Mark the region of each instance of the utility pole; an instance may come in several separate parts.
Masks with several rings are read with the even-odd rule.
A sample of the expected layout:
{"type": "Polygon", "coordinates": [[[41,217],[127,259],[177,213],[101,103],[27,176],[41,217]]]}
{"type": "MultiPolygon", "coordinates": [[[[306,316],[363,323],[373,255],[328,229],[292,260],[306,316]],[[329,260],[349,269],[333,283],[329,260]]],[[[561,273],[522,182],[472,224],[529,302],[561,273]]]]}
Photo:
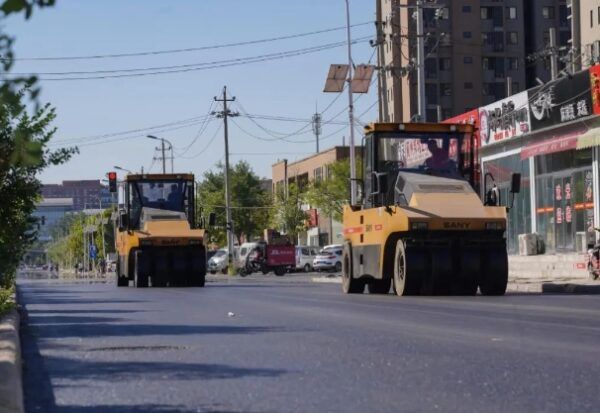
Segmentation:
{"type": "Polygon", "coordinates": [[[353,65],[351,51],[351,41],[350,18],[349,0],[346,0],[347,39],[348,57],[348,99],[349,97],[348,110],[350,133],[349,141],[350,147],[349,153],[350,159],[350,166],[351,194],[350,205],[356,205],[357,199],[356,165],[354,135],[354,125],[352,79],[353,65]]]}
{"type": "Polygon", "coordinates": [[[556,31],[554,27],[549,28],[550,46],[550,57],[551,79],[553,80],[557,79],[558,75],[558,52],[556,46],[556,31]]]}
{"type": "Polygon", "coordinates": [[[227,102],[231,102],[235,101],[235,97],[228,99],[226,86],[224,85],[222,99],[218,99],[215,95],[214,100],[219,102],[223,102],[223,111],[214,113],[218,117],[222,117],[224,121],[224,132],[225,154],[225,169],[224,173],[225,183],[225,195],[226,217],[226,230],[228,254],[228,267],[230,267],[232,263],[234,246],[233,237],[233,224],[231,215],[230,202],[229,164],[228,126],[227,119],[228,121],[228,116],[237,116],[237,113],[230,112],[227,107],[227,102]]]}
{"type": "Polygon", "coordinates": [[[164,140],[161,140],[162,161],[162,171],[164,175],[166,173],[165,160],[165,144],[164,140]]]}
{"type": "Polygon", "coordinates": [[[383,27],[384,23],[382,20],[382,0],[377,0],[376,5],[377,8],[376,13],[376,21],[377,39],[374,45],[377,49],[378,69],[378,80],[379,118],[379,122],[388,122],[388,116],[387,83],[387,75],[384,52],[385,39],[385,35],[383,27]]]}
{"type": "Polygon", "coordinates": [[[580,0],[572,0],[566,4],[568,8],[570,3],[571,30],[572,50],[571,49],[572,57],[572,72],[574,73],[581,70],[582,65],[581,50],[581,34],[580,11],[580,0]]]}
{"type": "Polygon", "coordinates": [[[426,122],[425,82],[425,71],[424,62],[425,58],[424,43],[424,36],[423,9],[421,0],[417,0],[415,12],[416,14],[417,48],[416,52],[417,66],[418,110],[419,118],[419,122],[426,122]]]}
{"type": "Polygon", "coordinates": [[[319,153],[319,136],[321,133],[321,123],[322,117],[320,113],[316,110],[316,111],[312,118],[312,128],[316,138],[316,153],[319,153]]]}

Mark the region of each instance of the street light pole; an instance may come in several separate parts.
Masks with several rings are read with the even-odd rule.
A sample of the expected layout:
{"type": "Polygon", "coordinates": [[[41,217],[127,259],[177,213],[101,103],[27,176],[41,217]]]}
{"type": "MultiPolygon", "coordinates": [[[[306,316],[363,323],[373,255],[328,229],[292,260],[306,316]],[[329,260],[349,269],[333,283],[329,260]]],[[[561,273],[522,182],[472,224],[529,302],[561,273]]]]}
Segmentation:
{"type": "Polygon", "coordinates": [[[348,62],[348,97],[349,101],[348,106],[348,113],[350,128],[350,135],[349,139],[350,149],[350,173],[351,195],[350,204],[355,205],[357,200],[356,181],[355,143],[354,142],[354,114],[352,84],[352,79],[353,65],[351,51],[351,40],[350,17],[350,11],[349,0],[345,0],[346,6],[347,34],[348,62]]]}
{"type": "Polygon", "coordinates": [[[171,142],[166,139],[157,137],[153,135],[148,135],[145,137],[152,139],[161,141],[162,163],[162,170],[164,175],[166,172],[166,162],[165,147],[165,143],[166,141],[169,145],[171,152],[171,173],[175,172],[174,171],[174,157],[173,146],[171,142]]]}

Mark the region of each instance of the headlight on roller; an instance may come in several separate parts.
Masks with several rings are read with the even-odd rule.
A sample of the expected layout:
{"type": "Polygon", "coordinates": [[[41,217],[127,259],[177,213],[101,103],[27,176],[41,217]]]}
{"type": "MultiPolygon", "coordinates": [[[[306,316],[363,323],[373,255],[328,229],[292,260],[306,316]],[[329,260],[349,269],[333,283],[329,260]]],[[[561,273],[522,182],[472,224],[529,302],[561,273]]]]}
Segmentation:
{"type": "Polygon", "coordinates": [[[502,223],[500,222],[486,222],[485,225],[485,229],[488,230],[502,230],[503,228],[502,223]]]}
{"type": "Polygon", "coordinates": [[[427,230],[428,228],[428,223],[426,222],[412,222],[411,225],[411,229],[414,230],[422,231],[423,230],[427,230]]]}

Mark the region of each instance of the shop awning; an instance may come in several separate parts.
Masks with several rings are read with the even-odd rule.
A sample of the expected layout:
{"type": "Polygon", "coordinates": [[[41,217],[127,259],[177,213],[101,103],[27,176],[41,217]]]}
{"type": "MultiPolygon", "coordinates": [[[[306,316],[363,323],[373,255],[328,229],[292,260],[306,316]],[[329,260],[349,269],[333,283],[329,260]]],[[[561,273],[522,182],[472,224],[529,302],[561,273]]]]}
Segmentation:
{"type": "Polygon", "coordinates": [[[535,156],[565,151],[568,150],[578,148],[579,138],[585,133],[582,131],[577,131],[566,135],[555,137],[538,142],[533,143],[522,148],[521,153],[521,159],[526,159],[535,156]]]}
{"type": "Polygon", "coordinates": [[[590,129],[578,138],[576,149],[583,149],[592,147],[596,146],[600,146],[600,127],[590,129]]]}

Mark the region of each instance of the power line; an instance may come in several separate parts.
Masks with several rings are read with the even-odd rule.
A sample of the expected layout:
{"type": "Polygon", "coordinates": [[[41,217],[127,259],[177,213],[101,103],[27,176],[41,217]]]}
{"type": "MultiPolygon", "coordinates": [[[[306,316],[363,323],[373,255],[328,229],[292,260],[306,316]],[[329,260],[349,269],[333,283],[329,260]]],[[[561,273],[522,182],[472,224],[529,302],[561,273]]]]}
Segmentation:
{"type": "MultiPolygon", "coordinates": [[[[337,42],[312,47],[281,52],[250,57],[211,62],[184,65],[168,66],[164,66],[165,70],[148,71],[154,68],[123,69],[119,70],[107,71],[71,72],[47,72],[46,75],[54,75],[74,73],[96,74],[100,74],[99,76],[78,76],[37,78],[38,80],[45,81],[72,81],[137,77],[198,71],[220,68],[236,66],[267,61],[276,60],[319,52],[347,45],[347,42],[337,42]],[[101,74],[105,72],[118,74],[101,74]],[[140,73],[127,73],[132,71],[140,73]]],[[[14,76],[36,76],[36,73],[10,73],[14,76]]],[[[353,40],[352,45],[366,41],[369,37],[364,37],[353,40]]],[[[5,82],[15,80],[15,77],[2,79],[5,82]]]]}
{"type": "Polygon", "coordinates": [[[205,116],[206,116],[205,121],[200,127],[194,138],[190,143],[190,144],[186,146],[178,156],[179,156],[183,155],[189,151],[189,150],[204,132],[208,126],[211,113],[214,103],[214,101],[211,101],[209,108],[205,116]]]}
{"type": "MultiPolygon", "coordinates": [[[[121,53],[94,55],[72,56],[44,57],[29,57],[9,59],[7,58],[0,58],[0,61],[4,60],[21,61],[49,61],[72,60],[81,60],[130,57],[145,56],[168,54],[182,53],[207,50],[240,46],[250,45],[297,38],[336,31],[347,29],[345,25],[331,28],[275,37],[247,41],[228,43],[206,46],[187,48],[140,52],[121,53]]],[[[370,21],[351,25],[351,27],[357,27],[371,24],[374,22],[370,21]]]]}
{"type": "Polygon", "coordinates": [[[191,156],[177,156],[178,158],[189,159],[193,159],[198,157],[208,150],[208,149],[212,144],[218,135],[222,127],[222,124],[219,124],[213,135],[204,147],[204,148],[197,153],[191,156]]]}

